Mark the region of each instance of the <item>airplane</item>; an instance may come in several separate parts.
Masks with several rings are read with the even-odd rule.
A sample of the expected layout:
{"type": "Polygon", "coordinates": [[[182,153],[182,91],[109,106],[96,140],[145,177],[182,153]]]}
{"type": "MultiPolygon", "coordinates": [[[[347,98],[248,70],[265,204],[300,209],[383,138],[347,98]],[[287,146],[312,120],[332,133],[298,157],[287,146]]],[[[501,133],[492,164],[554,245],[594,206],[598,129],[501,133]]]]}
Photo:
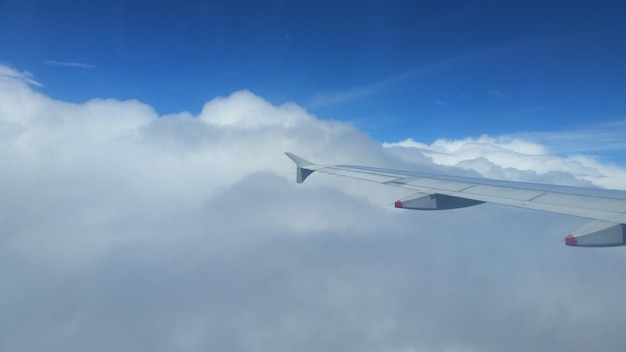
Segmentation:
{"type": "Polygon", "coordinates": [[[444,210],[468,207],[484,203],[492,203],[592,219],[594,220],[565,237],[564,241],[567,246],[586,247],[613,247],[626,245],[626,191],[542,184],[434,174],[351,165],[318,165],[286,151],[286,154],[297,166],[297,183],[301,183],[314,172],[336,175],[409,189],[416,193],[395,202],[395,208],[422,210],[444,210]]]}

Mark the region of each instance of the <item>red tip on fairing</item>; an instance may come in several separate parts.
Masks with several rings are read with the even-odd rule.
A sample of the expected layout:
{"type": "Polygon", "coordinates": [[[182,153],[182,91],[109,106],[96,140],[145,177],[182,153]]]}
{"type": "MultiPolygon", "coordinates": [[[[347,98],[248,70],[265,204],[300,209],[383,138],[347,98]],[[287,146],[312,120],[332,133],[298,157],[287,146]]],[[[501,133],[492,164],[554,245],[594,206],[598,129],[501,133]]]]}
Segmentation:
{"type": "Polygon", "coordinates": [[[399,200],[398,199],[395,203],[395,208],[403,208],[403,205],[401,201],[399,200]]]}
{"type": "Polygon", "coordinates": [[[577,238],[572,235],[568,235],[565,239],[565,244],[568,246],[577,246],[578,244],[577,238]]]}

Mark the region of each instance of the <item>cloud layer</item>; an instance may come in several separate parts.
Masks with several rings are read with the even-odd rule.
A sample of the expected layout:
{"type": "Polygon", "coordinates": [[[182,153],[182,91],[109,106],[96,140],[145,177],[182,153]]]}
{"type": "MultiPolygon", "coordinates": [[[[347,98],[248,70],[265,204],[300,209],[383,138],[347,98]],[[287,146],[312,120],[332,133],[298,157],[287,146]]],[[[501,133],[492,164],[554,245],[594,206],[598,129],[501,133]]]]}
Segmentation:
{"type": "Polygon", "coordinates": [[[78,105],[59,101],[35,91],[36,81],[31,75],[0,64],[0,264],[3,268],[0,307],[0,350],[95,351],[130,350],[141,351],[347,351],[388,351],[615,350],[626,346],[621,329],[626,322],[622,293],[626,287],[618,269],[626,258],[623,249],[580,251],[556,244],[563,235],[586,222],[580,219],[488,205],[446,212],[416,212],[396,210],[387,206],[405,191],[314,174],[304,185],[295,185],[295,168],[282,152],[290,151],[323,163],[353,163],[517,178],[601,185],[610,177],[621,177],[624,171],[589,158],[561,158],[550,154],[544,147],[521,140],[503,141],[487,137],[426,145],[409,141],[384,147],[344,122],[320,120],[295,104],[274,106],[247,90],[209,101],[197,117],[185,112],[159,117],[151,107],[138,101],[95,99],[78,105]]]}

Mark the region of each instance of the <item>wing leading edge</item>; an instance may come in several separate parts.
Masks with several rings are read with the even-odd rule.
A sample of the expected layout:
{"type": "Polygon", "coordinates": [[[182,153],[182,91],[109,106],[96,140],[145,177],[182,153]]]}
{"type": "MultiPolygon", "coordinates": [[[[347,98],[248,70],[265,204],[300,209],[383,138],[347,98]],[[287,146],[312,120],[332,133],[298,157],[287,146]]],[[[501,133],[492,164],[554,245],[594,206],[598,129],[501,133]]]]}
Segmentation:
{"type": "Polygon", "coordinates": [[[424,210],[443,210],[467,207],[484,203],[493,203],[587,218],[595,220],[566,236],[565,242],[567,246],[595,247],[626,246],[626,192],[622,191],[551,185],[433,174],[350,165],[318,165],[287,152],[286,154],[297,166],[297,183],[301,183],[314,172],[346,177],[409,189],[413,191],[412,195],[395,202],[396,208],[424,210]]]}

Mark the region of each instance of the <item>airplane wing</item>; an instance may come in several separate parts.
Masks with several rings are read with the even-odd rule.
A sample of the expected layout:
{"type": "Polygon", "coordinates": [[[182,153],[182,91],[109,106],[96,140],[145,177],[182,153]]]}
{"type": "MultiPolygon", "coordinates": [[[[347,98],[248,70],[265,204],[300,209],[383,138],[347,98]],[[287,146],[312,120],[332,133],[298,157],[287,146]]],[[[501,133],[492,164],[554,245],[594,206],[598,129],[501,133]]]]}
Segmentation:
{"type": "Polygon", "coordinates": [[[314,172],[336,175],[409,189],[413,194],[394,203],[396,208],[424,210],[443,210],[467,207],[487,202],[593,219],[593,221],[564,238],[566,245],[584,247],[609,247],[626,245],[626,192],[613,190],[562,186],[432,174],[416,172],[384,169],[372,167],[348,165],[318,165],[287,152],[286,155],[297,165],[297,183],[301,183],[314,172]]]}

